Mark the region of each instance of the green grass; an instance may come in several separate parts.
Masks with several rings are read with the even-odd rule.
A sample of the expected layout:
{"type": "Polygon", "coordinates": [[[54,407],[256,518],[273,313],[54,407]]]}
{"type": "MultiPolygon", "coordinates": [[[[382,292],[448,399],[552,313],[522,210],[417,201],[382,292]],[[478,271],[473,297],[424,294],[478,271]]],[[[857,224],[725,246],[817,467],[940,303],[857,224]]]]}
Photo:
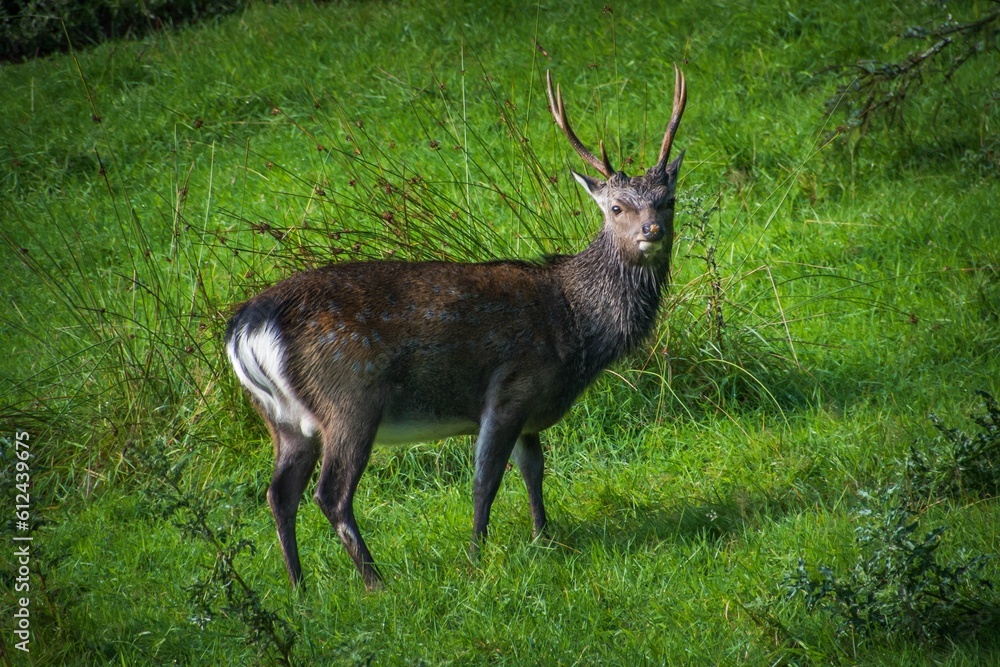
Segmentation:
{"type": "MultiPolygon", "coordinates": [[[[929,410],[956,426],[977,409],[974,389],[1000,394],[1000,227],[998,174],[970,158],[997,127],[994,51],[960,69],[949,89],[913,99],[905,127],[827,142],[839,121],[822,110],[836,83],[814,73],[831,64],[904,53],[891,35],[935,12],[934,5],[904,11],[889,3],[638,3],[603,13],[603,4],[534,6],[419,2],[256,6],[226,20],[0,68],[0,291],[1,297],[0,422],[3,438],[22,428],[31,433],[34,529],[32,653],[11,648],[14,562],[1,558],[0,643],[12,664],[253,664],[275,660],[220,596],[213,619],[199,626],[190,589],[217,564],[217,548],[191,530],[190,514],[165,511],[177,496],[212,507],[205,523],[234,544],[249,542],[234,560],[236,571],[295,635],[294,662],[326,664],[997,664],[1000,647],[988,634],[923,643],[881,636],[837,637],[828,619],[786,599],[780,583],[800,559],[846,570],[856,557],[857,491],[891,485],[911,444],[934,437],[929,410]],[[220,339],[232,306],[295,270],[347,257],[473,260],[580,250],[597,228],[597,213],[567,173],[582,166],[550,120],[544,101],[544,70],[561,83],[577,132],[593,148],[602,136],[616,165],[631,157],[633,173],[657,152],[672,94],[672,61],[684,62],[690,100],[676,143],[686,150],[671,290],[657,334],[643,350],[601,377],[562,422],[544,434],[552,541],[531,542],[526,494],[516,474],[508,475],[494,507],[490,539],[479,565],[466,558],[471,522],[471,439],[376,451],[355,501],[363,532],[389,581],[385,591],[369,595],[324,516],[308,501],[298,517],[307,592],[290,592],[265,497],[272,464],[267,434],[226,365],[220,339]],[[143,462],[151,451],[183,465],[175,498],[143,462]],[[719,305],[724,328],[705,313],[719,305]]],[[[967,498],[935,505],[926,520],[949,526],[942,554],[997,553],[997,501],[967,498]]],[[[971,3],[970,16],[993,6],[971,3]]]]}

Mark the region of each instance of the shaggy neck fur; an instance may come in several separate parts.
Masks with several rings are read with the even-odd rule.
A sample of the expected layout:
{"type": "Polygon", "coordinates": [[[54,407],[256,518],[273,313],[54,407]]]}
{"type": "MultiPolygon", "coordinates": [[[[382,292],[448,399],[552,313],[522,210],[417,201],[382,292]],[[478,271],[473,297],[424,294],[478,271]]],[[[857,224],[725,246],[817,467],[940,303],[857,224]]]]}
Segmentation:
{"type": "Polygon", "coordinates": [[[572,309],[583,349],[583,356],[579,369],[583,383],[588,384],[606,367],[641,343],[654,327],[663,287],[668,280],[669,268],[669,254],[665,252],[659,259],[636,261],[625,256],[608,230],[604,228],[590,245],[576,256],[569,258],[561,268],[564,281],[564,291],[572,309]]]}

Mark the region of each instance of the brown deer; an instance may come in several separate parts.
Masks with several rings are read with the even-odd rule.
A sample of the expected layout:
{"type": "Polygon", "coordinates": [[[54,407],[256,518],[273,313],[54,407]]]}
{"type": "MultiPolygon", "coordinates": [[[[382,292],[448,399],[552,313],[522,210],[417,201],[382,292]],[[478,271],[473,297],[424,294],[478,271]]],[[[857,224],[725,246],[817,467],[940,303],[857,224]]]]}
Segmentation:
{"type": "Polygon", "coordinates": [[[656,164],[635,178],[613,168],[601,143],[600,159],[584,147],[570,126],[558,87],[555,93],[547,73],[548,95],[554,119],[579,155],[605,177],[601,179],[572,172],[605,214],[603,228],[585,250],[573,256],[552,256],[538,262],[506,260],[477,263],[376,261],[341,263],[293,275],[240,306],[228,325],[224,343],[235,372],[270,429],[277,463],[267,494],[292,586],[303,581],[294,526],[300,499],[317,461],[322,460],[315,499],[337,532],[369,589],[380,585],[381,576],[360,533],[353,510],[353,496],[375,443],[408,443],[476,433],[472,555],[486,536],[490,510],[509,459],[513,458],[526,483],[535,536],[542,534],[547,521],[542,499],[543,453],[538,433],[556,423],[601,371],[641,343],[654,327],[662,291],[669,277],[677,178],[683,155],[668,163],[671,145],[686,104],[685,78],[676,65],[673,108],[656,164]]]}

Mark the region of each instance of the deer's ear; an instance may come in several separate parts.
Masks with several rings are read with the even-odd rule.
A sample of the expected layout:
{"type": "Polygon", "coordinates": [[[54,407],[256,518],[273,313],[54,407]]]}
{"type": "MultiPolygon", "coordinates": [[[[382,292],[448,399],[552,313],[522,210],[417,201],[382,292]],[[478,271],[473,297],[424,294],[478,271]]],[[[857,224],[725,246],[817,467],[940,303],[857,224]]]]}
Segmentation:
{"type": "Polygon", "coordinates": [[[599,197],[605,183],[604,181],[570,170],[574,177],[587,191],[594,199],[600,202],[599,197]]]}
{"type": "Polygon", "coordinates": [[[679,171],[686,151],[681,151],[677,158],[666,165],[664,169],[666,182],[670,186],[675,185],[678,177],[679,171]]]}

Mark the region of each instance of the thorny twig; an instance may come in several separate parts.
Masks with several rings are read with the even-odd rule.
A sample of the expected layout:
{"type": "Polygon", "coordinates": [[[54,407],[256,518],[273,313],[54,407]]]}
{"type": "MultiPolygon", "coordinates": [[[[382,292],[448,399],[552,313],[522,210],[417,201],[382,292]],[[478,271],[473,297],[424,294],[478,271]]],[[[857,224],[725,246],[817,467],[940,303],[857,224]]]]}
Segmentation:
{"type": "Polygon", "coordinates": [[[828,114],[843,105],[848,114],[847,122],[838,128],[838,134],[855,129],[864,130],[878,114],[886,114],[890,122],[902,123],[904,104],[907,98],[918,89],[932,73],[931,66],[940,61],[942,53],[951,53],[951,59],[940,68],[942,82],[948,82],[956,71],[971,59],[983,52],[1000,36],[1000,9],[973,21],[959,23],[949,15],[943,23],[932,28],[912,27],[901,35],[907,39],[937,40],[927,48],[913,51],[900,60],[893,62],[881,62],[873,60],[863,60],[854,64],[835,68],[843,72],[853,73],[854,77],[850,82],[838,86],[836,94],[826,102],[828,114]]]}

